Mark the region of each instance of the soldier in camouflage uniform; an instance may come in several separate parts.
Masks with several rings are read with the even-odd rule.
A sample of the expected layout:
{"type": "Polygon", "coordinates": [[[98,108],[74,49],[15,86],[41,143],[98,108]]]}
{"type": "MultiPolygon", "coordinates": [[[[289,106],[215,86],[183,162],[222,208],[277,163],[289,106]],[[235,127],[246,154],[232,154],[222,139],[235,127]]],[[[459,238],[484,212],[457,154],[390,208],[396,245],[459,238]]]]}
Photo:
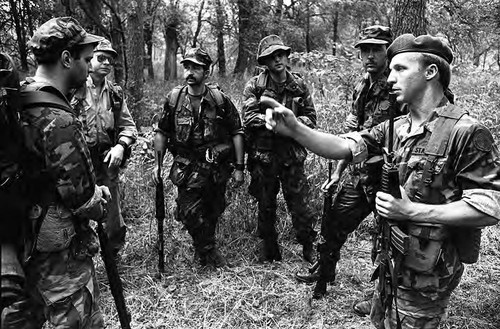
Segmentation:
{"type": "MultiPolygon", "coordinates": [[[[311,274],[297,273],[296,277],[299,281],[308,282],[317,281],[313,294],[313,298],[320,298],[326,293],[327,283],[335,280],[336,265],[340,258],[340,251],[348,237],[375,208],[375,193],[379,188],[381,168],[384,159],[379,155],[361,164],[348,166],[346,161],[340,161],[328,184],[323,186],[325,190],[331,188],[338,183],[343,171],[347,167],[347,172],[335,199],[328,220],[322,222],[322,229],[321,233],[323,240],[318,246],[319,256],[319,266],[317,271],[311,274]]],[[[376,25],[365,28],[362,32],[360,39],[355,46],[360,49],[360,54],[366,74],[358,82],[354,91],[352,108],[346,120],[346,126],[349,131],[359,131],[370,128],[388,119],[391,105],[395,116],[402,115],[402,110],[399,104],[389,102],[390,85],[386,82],[389,73],[386,50],[392,40],[391,30],[387,27],[376,25]]]]}
{"type": "MultiPolygon", "coordinates": [[[[461,109],[449,103],[446,95],[451,76],[450,64],[453,58],[452,50],[441,39],[427,35],[416,37],[408,33],[396,38],[388,50],[391,72],[388,78],[397,101],[408,105],[409,114],[399,117],[394,124],[394,164],[398,168],[402,194],[402,200],[383,192],[376,192],[376,209],[379,215],[397,225],[407,236],[409,243],[406,256],[392,248],[388,254],[396,272],[392,274],[392,284],[389,288],[385,282],[379,282],[379,288],[388,295],[379,296],[378,291],[373,298],[371,314],[372,321],[377,328],[437,328],[445,316],[451,293],[458,285],[464,269],[463,262],[476,262],[479,250],[478,228],[498,223],[500,216],[500,190],[493,182],[485,178],[496,173],[500,164],[499,152],[489,130],[461,109]]],[[[385,121],[369,130],[349,133],[339,137],[314,131],[297,121],[291,110],[279,107],[267,116],[267,123],[276,132],[291,136],[317,154],[334,159],[346,159],[358,164],[370,156],[382,153],[382,148],[389,145],[389,122],[385,121]]]]}
{"type": "Polygon", "coordinates": [[[89,225],[89,219],[98,220],[103,217],[106,200],[110,196],[108,188],[96,185],[90,155],[83,136],[80,123],[71,109],[67,96],[72,88],[80,86],[85,82],[94,47],[101,38],[87,33],[74,18],[64,17],[49,20],[37,29],[28,44],[35,56],[38,66],[36,73],[23,84],[22,95],[41,97],[49,101],[49,105],[26,106],[20,115],[25,143],[27,170],[25,174],[29,187],[27,196],[33,204],[29,216],[35,228],[35,234],[31,246],[25,249],[31,252],[26,264],[27,288],[31,305],[31,313],[20,308],[3,319],[1,328],[41,328],[46,320],[55,328],[104,328],[104,322],[98,306],[98,289],[92,257],[98,250],[97,237],[89,225]],[[27,324],[21,327],[18,319],[23,319],[27,324]]]}
{"type": "Polygon", "coordinates": [[[258,203],[258,233],[264,244],[262,255],[263,260],[269,261],[282,260],[277,240],[278,236],[275,226],[276,222],[277,196],[281,184],[283,194],[292,218],[293,227],[295,228],[297,241],[303,245],[303,258],[312,263],[313,253],[313,243],[316,233],[313,228],[314,214],[308,201],[309,191],[309,185],[304,170],[304,162],[307,156],[306,150],[291,138],[276,135],[269,131],[265,127],[264,117],[267,106],[260,103],[260,97],[264,95],[272,98],[293,110],[301,122],[312,128],[316,127],[316,113],[311,95],[304,81],[298,74],[290,72],[287,67],[291,48],[284,45],[279,36],[269,35],[261,40],[258,49],[258,63],[267,67],[264,71],[247,82],[243,92],[244,100],[243,110],[248,158],[248,169],[251,175],[251,182],[249,188],[250,194],[256,198],[258,203]]]}
{"type": "Polygon", "coordinates": [[[119,251],[124,247],[127,228],[121,213],[120,202],[119,174],[131,146],[137,140],[137,129],[128,108],[122,88],[107,78],[118,55],[108,40],[103,39],[94,50],[94,55],[91,62],[92,70],[84,86],[77,91],[71,102],[83,126],[84,135],[89,148],[98,184],[106,185],[110,190],[112,197],[107,206],[106,230],[110,247],[117,260],[120,260],[119,251]]]}
{"type": "MultiPolygon", "coordinates": [[[[178,190],[176,219],[182,223],[192,237],[195,250],[202,266],[221,267],[227,263],[216,247],[215,235],[216,225],[226,206],[225,197],[226,186],[232,171],[236,187],[242,185],[244,178],[243,173],[244,167],[243,130],[239,114],[229,97],[222,92],[216,85],[204,83],[209,75],[212,60],[206,51],[200,48],[192,48],[187,51],[181,63],[184,67],[184,75],[187,85],[176,87],[168,94],[160,120],[154,142],[157,156],[162,160],[167,147],[174,157],[169,177],[178,190]]],[[[159,181],[157,173],[160,168],[154,168],[153,178],[157,185],[159,181]]]]}

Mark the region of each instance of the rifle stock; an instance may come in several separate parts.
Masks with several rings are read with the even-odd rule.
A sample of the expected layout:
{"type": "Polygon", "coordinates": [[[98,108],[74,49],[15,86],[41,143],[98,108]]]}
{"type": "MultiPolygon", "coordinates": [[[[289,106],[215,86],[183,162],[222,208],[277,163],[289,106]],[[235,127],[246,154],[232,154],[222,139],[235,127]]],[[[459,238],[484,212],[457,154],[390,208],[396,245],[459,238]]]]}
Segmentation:
{"type": "Polygon", "coordinates": [[[156,185],[155,204],[156,208],[156,212],[155,216],[157,220],[158,246],[158,269],[160,273],[165,273],[164,264],[164,227],[165,211],[164,190],[163,181],[161,173],[162,159],[162,152],[157,152],[156,156],[158,171],[158,184],[156,185]]]}
{"type": "Polygon", "coordinates": [[[108,239],[106,234],[104,231],[102,222],[98,221],[97,232],[101,248],[101,253],[110,286],[110,289],[115,302],[120,324],[123,329],[130,329],[131,316],[127,309],[123,293],[123,287],[118,271],[114,256],[108,245],[108,239]]]}

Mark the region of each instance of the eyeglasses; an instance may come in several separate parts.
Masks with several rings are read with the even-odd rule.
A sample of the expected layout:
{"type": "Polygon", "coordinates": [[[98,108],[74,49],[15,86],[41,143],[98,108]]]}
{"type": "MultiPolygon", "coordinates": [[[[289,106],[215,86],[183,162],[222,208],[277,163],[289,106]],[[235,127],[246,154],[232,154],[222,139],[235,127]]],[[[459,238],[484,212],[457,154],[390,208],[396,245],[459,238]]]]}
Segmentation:
{"type": "Polygon", "coordinates": [[[98,55],[97,58],[98,62],[102,63],[106,60],[108,60],[108,61],[110,65],[114,65],[115,63],[115,59],[113,57],[104,55],[98,55]]]}

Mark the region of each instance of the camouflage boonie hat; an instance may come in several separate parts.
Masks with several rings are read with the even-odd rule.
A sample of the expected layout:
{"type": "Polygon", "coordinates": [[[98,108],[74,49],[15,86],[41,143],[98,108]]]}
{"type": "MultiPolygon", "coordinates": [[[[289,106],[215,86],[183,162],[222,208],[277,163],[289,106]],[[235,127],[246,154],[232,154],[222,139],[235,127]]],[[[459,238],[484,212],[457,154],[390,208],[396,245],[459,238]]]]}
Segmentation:
{"type": "Polygon", "coordinates": [[[283,50],[287,52],[287,56],[290,54],[291,48],[287,46],[285,46],[283,42],[279,36],[275,35],[270,35],[263,38],[260,42],[258,47],[257,60],[260,65],[264,65],[263,59],[269,56],[273,53],[278,50],[283,50]]]}
{"type": "Polygon", "coordinates": [[[360,40],[356,43],[354,47],[358,47],[363,44],[376,44],[387,45],[392,42],[392,33],[390,28],[385,26],[378,25],[374,25],[365,28],[361,31],[360,36],[360,40]]]}
{"type": "Polygon", "coordinates": [[[416,37],[412,34],[403,34],[394,40],[391,46],[388,48],[387,53],[389,60],[393,58],[397,54],[407,52],[413,52],[433,54],[442,58],[451,64],[453,60],[453,53],[446,40],[441,37],[434,37],[430,35],[421,35],[416,37]]]}
{"type": "Polygon", "coordinates": [[[28,42],[28,46],[33,52],[37,59],[47,56],[78,45],[97,44],[103,38],[86,32],[82,27],[77,20],[71,17],[58,17],[49,20],[43,24],[37,29],[32,37],[28,42]]]}
{"type": "Polygon", "coordinates": [[[94,52],[101,51],[110,53],[115,57],[119,54],[113,49],[110,41],[104,38],[98,44],[94,50],[94,52]]]}
{"type": "Polygon", "coordinates": [[[185,54],[183,59],[180,62],[181,64],[185,62],[190,62],[209,68],[212,63],[212,61],[209,55],[204,49],[197,47],[196,48],[192,48],[187,50],[185,54]]]}

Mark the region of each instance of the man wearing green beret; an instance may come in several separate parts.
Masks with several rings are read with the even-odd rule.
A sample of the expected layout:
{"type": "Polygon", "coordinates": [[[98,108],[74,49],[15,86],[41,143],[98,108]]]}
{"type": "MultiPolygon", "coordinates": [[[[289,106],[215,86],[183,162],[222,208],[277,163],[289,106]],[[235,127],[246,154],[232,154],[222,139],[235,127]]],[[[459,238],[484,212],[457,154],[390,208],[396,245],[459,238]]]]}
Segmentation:
{"type": "Polygon", "coordinates": [[[86,81],[93,50],[101,38],[87,33],[76,20],[70,17],[52,18],[40,26],[28,43],[37,61],[38,66],[35,75],[27,79],[22,88],[24,107],[21,116],[26,151],[25,158],[27,165],[24,178],[28,185],[26,196],[32,205],[29,212],[30,227],[34,227],[33,236],[29,236],[30,243],[25,246],[28,257],[22,259],[27,280],[26,290],[29,303],[22,301],[14,305],[8,314],[2,313],[2,328],[41,328],[46,321],[56,328],[105,328],[98,304],[99,291],[92,258],[97,252],[99,247],[96,235],[89,224],[89,220],[99,220],[103,217],[105,205],[110,196],[106,186],[97,186],[88,149],[77,118],[70,105],[68,98],[71,89],[79,87],[86,81]],[[21,321],[28,324],[21,327],[21,321]]]}
{"type": "Polygon", "coordinates": [[[382,153],[384,148],[393,145],[394,150],[385,166],[395,167],[401,193],[401,199],[380,191],[376,195],[376,209],[383,221],[392,224],[388,236],[390,244],[387,254],[377,247],[377,262],[379,271],[385,267],[387,271],[380,272],[379,288],[373,299],[371,314],[372,321],[377,328],[438,328],[446,314],[451,293],[459,284],[465,264],[477,261],[481,227],[495,225],[500,219],[500,189],[484,177],[495,174],[500,163],[499,153],[490,131],[459,107],[451,104],[448,88],[451,76],[450,65],[453,59],[452,51],[442,39],[426,35],[415,37],[409,33],[396,38],[388,49],[391,73],[388,78],[397,101],[408,105],[409,114],[395,119],[393,130],[388,120],[368,130],[336,136],[316,131],[297,121],[291,110],[281,106],[277,107],[266,116],[266,123],[277,133],[290,136],[313,152],[331,159],[346,159],[357,164],[371,155],[382,153]],[[406,241],[401,250],[396,249],[397,241],[392,241],[396,227],[403,233],[398,235],[406,241]]]}

